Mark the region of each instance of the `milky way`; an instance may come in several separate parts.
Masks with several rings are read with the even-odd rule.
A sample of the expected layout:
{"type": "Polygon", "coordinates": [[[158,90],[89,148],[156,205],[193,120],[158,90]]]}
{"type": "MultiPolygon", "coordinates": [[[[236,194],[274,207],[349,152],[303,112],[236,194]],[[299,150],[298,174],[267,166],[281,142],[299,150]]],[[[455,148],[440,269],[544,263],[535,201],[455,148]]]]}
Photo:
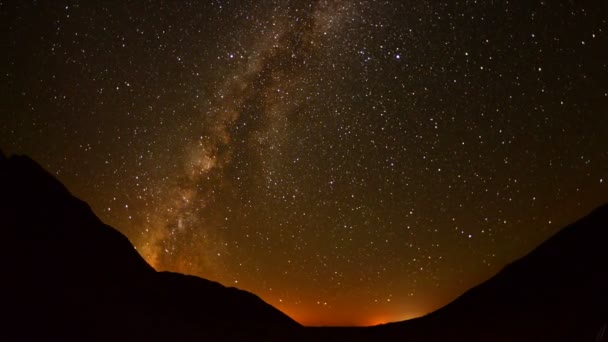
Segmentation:
{"type": "Polygon", "coordinates": [[[578,4],[541,2],[297,1],[122,2],[98,4],[80,1],[0,4],[4,45],[0,145],[5,152],[29,154],[57,176],[76,195],[87,201],[101,218],[125,234],[154,268],[193,274],[253,292],[304,324],[371,324],[405,319],[431,312],[493,274],[578,217],[608,200],[608,8],[605,1],[595,0],[578,4]]]}
{"type": "Polygon", "coordinates": [[[186,272],[197,269],[217,266],[218,260],[209,261],[222,254],[224,242],[218,229],[226,223],[212,219],[219,198],[234,181],[227,173],[235,153],[247,154],[246,158],[255,160],[254,172],[264,174],[266,186],[272,186],[272,178],[283,152],[283,148],[290,132],[289,122],[306,100],[304,93],[310,93],[311,85],[306,82],[309,76],[306,62],[311,63],[317,49],[316,45],[326,34],[339,29],[341,18],[349,9],[345,3],[317,4],[274,9],[272,22],[253,22],[254,26],[262,28],[260,34],[247,50],[247,55],[235,51],[228,54],[228,60],[235,60],[233,69],[218,86],[208,103],[202,105],[200,135],[187,144],[184,165],[184,175],[167,191],[168,197],[159,217],[154,217],[145,237],[143,253],[155,266],[165,269],[176,269],[186,272]],[[192,247],[204,251],[200,258],[190,256],[192,247]],[[196,264],[197,259],[204,264],[196,264]]]}

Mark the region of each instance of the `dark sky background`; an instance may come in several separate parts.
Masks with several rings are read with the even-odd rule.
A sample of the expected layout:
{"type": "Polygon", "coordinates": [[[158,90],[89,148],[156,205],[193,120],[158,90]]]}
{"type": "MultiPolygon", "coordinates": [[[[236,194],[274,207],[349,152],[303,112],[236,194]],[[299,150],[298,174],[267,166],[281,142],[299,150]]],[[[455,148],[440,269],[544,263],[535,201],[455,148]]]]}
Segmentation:
{"type": "Polygon", "coordinates": [[[2,44],[0,147],[7,153],[28,154],[64,182],[74,194],[88,202],[100,218],[127,235],[139,251],[155,268],[193,274],[251,291],[304,324],[364,325],[413,318],[442,306],[524,254],[564,226],[608,200],[608,1],[214,1],[0,1],[2,44]]]}

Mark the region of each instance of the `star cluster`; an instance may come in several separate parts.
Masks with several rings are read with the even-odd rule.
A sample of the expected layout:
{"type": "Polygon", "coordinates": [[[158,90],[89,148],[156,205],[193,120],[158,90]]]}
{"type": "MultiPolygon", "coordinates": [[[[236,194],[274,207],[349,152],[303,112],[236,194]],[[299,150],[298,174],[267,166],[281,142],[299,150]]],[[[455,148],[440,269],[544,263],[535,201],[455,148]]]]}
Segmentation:
{"type": "Polygon", "coordinates": [[[608,7],[604,2],[482,1],[431,2],[409,1],[214,1],[203,2],[131,1],[101,3],[73,1],[0,3],[4,44],[1,94],[0,146],[8,153],[27,153],[60,178],[104,220],[128,236],[140,253],[156,268],[193,274],[251,291],[304,324],[366,325],[421,316],[443,305],[524,254],[565,225],[608,199],[608,7]]]}

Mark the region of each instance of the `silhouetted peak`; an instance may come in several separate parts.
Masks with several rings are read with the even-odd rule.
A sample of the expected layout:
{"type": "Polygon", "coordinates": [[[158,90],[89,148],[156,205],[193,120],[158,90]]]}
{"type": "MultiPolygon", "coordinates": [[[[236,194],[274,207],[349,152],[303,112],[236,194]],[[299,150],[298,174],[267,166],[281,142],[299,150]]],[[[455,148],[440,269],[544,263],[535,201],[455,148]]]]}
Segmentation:
{"type": "Polygon", "coordinates": [[[57,179],[29,157],[20,155],[14,155],[3,159],[0,165],[0,174],[2,181],[9,189],[14,191],[11,195],[21,198],[27,196],[29,201],[34,201],[40,198],[49,198],[57,199],[59,196],[64,197],[70,195],[69,191],[57,179]]]}
{"type": "Polygon", "coordinates": [[[493,277],[468,291],[446,306],[420,319],[386,325],[386,331],[409,331],[420,335],[424,329],[440,326],[445,330],[434,332],[429,340],[446,340],[452,334],[463,340],[537,341],[542,340],[561,341],[594,340],[598,329],[608,322],[608,258],[608,203],[595,209],[585,217],[567,226],[522,258],[510,264],[493,277]]]}
{"type": "Polygon", "coordinates": [[[608,205],[601,206],[585,217],[567,226],[527,255],[509,265],[492,278],[470,290],[445,307],[423,318],[368,329],[342,330],[303,330],[300,325],[253,294],[198,277],[169,272],[157,272],[144,261],[124,235],[99,221],[86,203],[72,196],[60,182],[29,158],[21,156],[0,159],[0,216],[3,239],[2,260],[11,260],[3,271],[2,293],[10,294],[2,304],[3,316],[10,317],[8,329],[0,329],[0,340],[53,340],[63,340],[230,341],[255,340],[272,341],[293,340],[298,336],[308,340],[507,341],[554,341],[596,340],[608,321],[608,205]]]}
{"type": "MultiPolygon", "coordinates": [[[[46,258],[51,260],[55,257],[59,259],[51,267],[57,268],[76,266],[85,273],[99,271],[99,268],[122,274],[144,272],[149,272],[153,270],[134,249],[126,237],[114,229],[106,225],[97,218],[88,204],[72,196],[60,181],[31,159],[25,156],[11,156],[0,163],[0,187],[2,191],[0,198],[0,211],[3,222],[4,233],[11,235],[20,243],[26,243],[28,247],[36,246],[37,250],[29,250],[30,257],[37,255],[42,259],[46,258]]],[[[15,251],[20,254],[27,249],[15,251]]]]}
{"type": "Polygon", "coordinates": [[[0,332],[0,340],[13,340],[16,335],[22,340],[140,340],[165,341],[220,340],[227,341],[250,340],[281,340],[300,325],[253,294],[200,278],[168,272],[157,272],[143,260],[126,237],[116,230],[100,221],[86,203],[74,197],[59,181],[30,158],[23,155],[0,159],[0,234],[5,234],[2,260],[10,260],[3,274],[2,293],[11,293],[10,299],[3,301],[4,317],[11,317],[11,329],[0,332]]]}

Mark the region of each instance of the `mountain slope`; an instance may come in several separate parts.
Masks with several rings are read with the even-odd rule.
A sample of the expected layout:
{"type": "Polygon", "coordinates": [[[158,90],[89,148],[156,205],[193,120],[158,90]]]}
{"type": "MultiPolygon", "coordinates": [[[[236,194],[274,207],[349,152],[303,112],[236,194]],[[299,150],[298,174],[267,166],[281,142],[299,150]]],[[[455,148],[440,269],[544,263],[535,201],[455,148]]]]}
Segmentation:
{"type": "Polygon", "coordinates": [[[608,335],[608,205],[604,205],[578,221],[566,227],[525,256],[509,265],[492,278],[468,291],[448,305],[426,316],[416,319],[366,328],[317,328],[308,330],[302,340],[331,341],[399,341],[418,342],[473,341],[504,342],[548,341],[607,342],[608,335]]]}
{"type": "Polygon", "coordinates": [[[284,341],[291,340],[310,341],[571,341],[608,341],[608,204],[600,207],[584,218],[566,227],[526,256],[507,266],[495,276],[470,290],[443,308],[422,318],[368,328],[304,328],[253,294],[196,277],[167,272],[157,272],[140,257],[126,237],[100,221],[86,204],[72,196],[58,181],[30,159],[18,156],[6,158],[0,154],[0,227],[2,234],[0,255],[3,265],[0,289],[0,340],[21,341],[42,340],[83,341],[202,341],[284,341]]]}
{"type": "Polygon", "coordinates": [[[63,185],[29,158],[20,156],[0,157],[0,226],[3,238],[0,254],[5,265],[0,288],[2,317],[0,329],[0,340],[59,340],[100,341],[145,340],[149,341],[174,340],[185,341],[282,340],[302,328],[297,323],[253,294],[196,277],[167,272],[157,272],[143,260],[125,236],[100,221],[86,204],[72,196],[63,185]]]}
{"type": "Polygon", "coordinates": [[[414,340],[427,341],[451,340],[468,341],[595,341],[599,331],[608,323],[608,205],[604,205],[580,220],[566,227],[524,257],[507,266],[494,277],[468,291],[453,302],[431,314],[416,320],[390,324],[374,329],[386,336],[425,336],[414,340]]]}

